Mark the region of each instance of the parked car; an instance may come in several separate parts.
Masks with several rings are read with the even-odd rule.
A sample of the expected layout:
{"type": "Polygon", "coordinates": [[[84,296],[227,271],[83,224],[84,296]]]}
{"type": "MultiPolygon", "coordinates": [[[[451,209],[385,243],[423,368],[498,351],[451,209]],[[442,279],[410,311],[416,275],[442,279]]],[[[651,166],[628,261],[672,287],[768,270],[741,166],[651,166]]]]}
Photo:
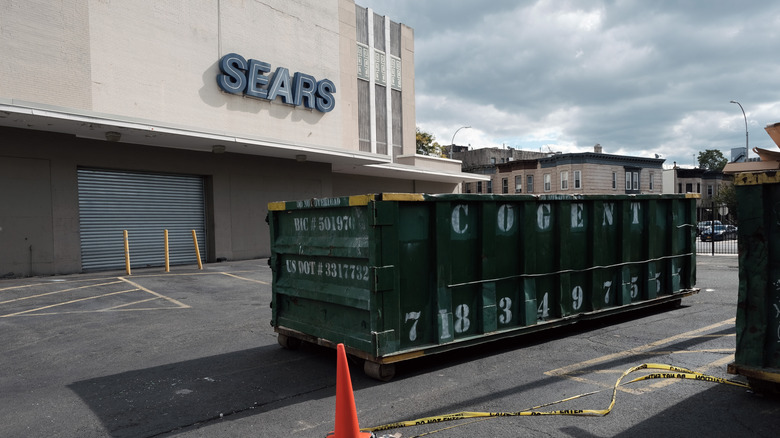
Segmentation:
{"type": "Polygon", "coordinates": [[[728,225],[710,225],[710,227],[706,227],[701,230],[701,236],[700,234],[701,241],[718,241],[732,239],[737,239],[737,234],[738,230],[736,226],[728,225]]]}
{"type": "Polygon", "coordinates": [[[712,229],[713,225],[722,225],[722,222],[718,220],[714,220],[716,221],[704,221],[698,222],[697,227],[697,236],[700,236],[703,230],[708,229],[712,229]]]}

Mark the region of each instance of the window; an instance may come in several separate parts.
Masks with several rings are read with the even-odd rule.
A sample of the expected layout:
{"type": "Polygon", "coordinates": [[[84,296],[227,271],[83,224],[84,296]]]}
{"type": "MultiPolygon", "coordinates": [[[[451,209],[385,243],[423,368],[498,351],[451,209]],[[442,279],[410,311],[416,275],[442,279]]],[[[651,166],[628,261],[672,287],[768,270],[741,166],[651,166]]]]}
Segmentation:
{"type": "Polygon", "coordinates": [[[696,193],[701,193],[701,183],[697,183],[697,189],[696,193]]]}
{"type": "Polygon", "coordinates": [[[640,188],[639,183],[639,170],[626,170],[625,175],[626,175],[625,186],[626,192],[638,192],[640,188]]]}
{"type": "Polygon", "coordinates": [[[508,192],[508,178],[502,178],[502,192],[503,194],[507,194],[508,192]]]}
{"type": "Polygon", "coordinates": [[[692,183],[686,183],[685,189],[686,187],[686,193],[693,193],[693,187],[692,183]]]}
{"type": "Polygon", "coordinates": [[[476,193],[482,193],[482,181],[478,181],[477,184],[477,189],[476,193]]]}
{"type": "Polygon", "coordinates": [[[391,87],[398,90],[401,90],[401,59],[391,56],[390,59],[390,73],[391,87]]]}
{"type": "Polygon", "coordinates": [[[488,180],[490,181],[487,181],[487,193],[493,193],[492,188],[492,180],[488,180]]]}
{"type": "Polygon", "coordinates": [[[547,173],[549,174],[544,174],[544,191],[546,192],[550,192],[551,190],[551,174],[547,173]]]}
{"type": "Polygon", "coordinates": [[[581,175],[581,171],[576,169],[573,173],[574,179],[574,189],[581,189],[582,187],[581,175]]]}
{"type": "Polygon", "coordinates": [[[561,190],[567,190],[568,188],[568,171],[561,171],[560,174],[561,190]]]}
{"type": "Polygon", "coordinates": [[[515,193],[522,193],[522,179],[523,179],[522,175],[518,175],[516,176],[515,177],[515,193]]]}
{"type": "Polygon", "coordinates": [[[496,163],[496,159],[495,157],[491,157],[490,162],[491,160],[491,164],[495,165],[496,163]]]}
{"type": "Polygon", "coordinates": [[[652,191],[654,190],[654,172],[649,172],[649,190],[652,191]]]}
{"type": "Polygon", "coordinates": [[[709,184],[707,187],[707,196],[708,198],[712,198],[714,194],[714,189],[713,185],[709,184]]]}
{"type": "Polygon", "coordinates": [[[677,193],[679,194],[683,193],[682,184],[683,183],[678,183],[678,189],[677,193]]]}
{"type": "Polygon", "coordinates": [[[615,190],[616,190],[617,186],[617,174],[616,172],[612,172],[612,189],[615,190]]]}
{"type": "Polygon", "coordinates": [[[533,193],[534,187],[534,179],[533,175],[528,175],[527,178],[527,185],[526,187],[527,193],[533,193]]]}
{"type": "Polygon", "coordinates": [[[466,182],[463,183],[464,189],[464,193],[471,193],[470,186],[471,188],[471,184],[466,182]]]}
{"type": "Polygon", "coordinates": [[[357,75],[359,79],[369,80],[369,48],[358,43],[357,48],[357,75]]]}
{"type": "Polygon", "coordinates": [[[378,85],[386,85],[387,81],[386,62],[386,57],[385,53],[375,50],[374,57],[374,66],[375,70],[374,73],[375,83],[378,85]]]}

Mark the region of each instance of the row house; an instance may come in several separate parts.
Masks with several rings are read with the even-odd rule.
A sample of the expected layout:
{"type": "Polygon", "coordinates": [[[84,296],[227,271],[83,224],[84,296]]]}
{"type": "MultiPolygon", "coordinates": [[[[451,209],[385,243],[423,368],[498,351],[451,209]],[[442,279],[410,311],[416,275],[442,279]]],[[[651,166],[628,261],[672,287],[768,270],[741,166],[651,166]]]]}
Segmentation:
{"type": "Polygon", "coordinates": [[[713,198],[717,196],[723,186],[731,183],[730,178],[723,173],[723,172],[697,168],[692,169],[678,168],[674,168],[674,182],[673,186],[674,193],[682,194],[685,193],[693,193],[701,195],[700,202],[711,202],[713,198]]]}
{"type": "Polygon", "coordinates": [[[577,153],[556,153],[542,157],[494,164],[496,171],[491,176],[491,181],[484,183],[478,182],[464,183],[464,193],[527,194],[662,194],[662,176],[664,159],[605,154],[598,144],[593,152],[577,153]]]}

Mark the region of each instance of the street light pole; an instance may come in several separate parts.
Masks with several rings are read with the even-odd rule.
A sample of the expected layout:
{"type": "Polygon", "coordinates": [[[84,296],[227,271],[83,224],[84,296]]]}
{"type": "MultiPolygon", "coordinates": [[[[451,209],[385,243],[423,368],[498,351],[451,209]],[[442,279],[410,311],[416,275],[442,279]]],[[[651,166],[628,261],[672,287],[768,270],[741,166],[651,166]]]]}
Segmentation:
{"type": "Polygon", "coordinates": [[[749,149],[748,142],[748,130],[747,121],[744,109],[740,103],[734,100],[731,100],[730,103],[737,104],[740,108],[742,110],[743,116],[745,123],[746,145],[745,161],[747,162],[748,160],[749,149]]]}
{"type": "Polygon", "coordinates": [[[472,127],[470,126],[462,126],[456,130],[452,137],[451,144],[450,153],[450,157],[448,158],[452,159],[453,155],[454,147],[454,139],[456,134],[462,129],[469,129],[472,127]]]}

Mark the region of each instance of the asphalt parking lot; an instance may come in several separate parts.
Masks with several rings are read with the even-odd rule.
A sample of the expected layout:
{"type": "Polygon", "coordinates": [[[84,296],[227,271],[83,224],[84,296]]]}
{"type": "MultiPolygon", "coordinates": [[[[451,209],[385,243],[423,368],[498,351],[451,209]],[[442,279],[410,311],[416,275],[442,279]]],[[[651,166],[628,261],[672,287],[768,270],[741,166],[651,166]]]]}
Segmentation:
{"type": "MultiPolygon", "coordinates": [[[[336,352],[308,344],[293,352],[279,347],[270,322],[271,273],[265,259],[190,267],[174,267],[169,274],[159,269],[136,270],[129,277],[122,272],[1,280],[0,285],[0,340],[3,346],[0,392],[0,436],[105,437],[209,436],[323,437],[334,427],[336,352]]],[[[607,408],[616,377],[632,366],[648,362],[669,363],[727,379],[726,364],[733,360],[737,278],[737,257],[699,257],[697,285],[703,292],[684,299],[682,308],[650,310],[544,334],[401,363],[395,380],[385,383],[366,378],[358,361],[352,363],[351,372],[361,427],[463,411],[513,412],[593,391],[602,392],[546,409],[607,408]]],[[[775,436],[780,426],[780,402],[742,388],[697,381],[659,380],[628,384],[617,392],[614,411],[605,417],[525,417],[481,419],[390,430],[378,436],[411,437],[426,433],[444,437],[503,436],[775,436]]]]}

